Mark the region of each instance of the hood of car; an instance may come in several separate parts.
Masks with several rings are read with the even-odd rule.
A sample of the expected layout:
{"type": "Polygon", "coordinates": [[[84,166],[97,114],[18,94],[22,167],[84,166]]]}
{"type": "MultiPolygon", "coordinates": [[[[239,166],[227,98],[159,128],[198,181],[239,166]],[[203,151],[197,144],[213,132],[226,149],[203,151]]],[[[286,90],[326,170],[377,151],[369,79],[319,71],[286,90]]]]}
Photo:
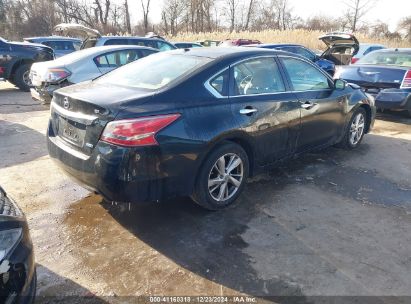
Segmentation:
{"type": "Polygon", "coordinates": [[[359,47],[359,42],[356,37],[352,34],[346,33],[336,32],[332,32],[334,33],[329,33],[325,35],[319,37],[319,39],[323,41],[328,47],[331,47],[339,45],[350,45],[355,47],[355,46],[359,47]]]}
{"type": "Polygon", "coordinates": [[[56,25],[53,30],[53,32],[59,35],[69,36],[76,37],[80,36],[86,38],[97,38],[101,37],[101,35],[98,30],[92,29],[85,26],[78,24],[66,23],[63,23],[56,25]]]}
{"type": "Polygon", "coordinates": [[[45,51],[50,53],[54,53],[53,49],[47,46],[41,44],[26,42],[9,42],[10,45],[15,48],[23,48],[27,50],[40,51],[45,51]]]}

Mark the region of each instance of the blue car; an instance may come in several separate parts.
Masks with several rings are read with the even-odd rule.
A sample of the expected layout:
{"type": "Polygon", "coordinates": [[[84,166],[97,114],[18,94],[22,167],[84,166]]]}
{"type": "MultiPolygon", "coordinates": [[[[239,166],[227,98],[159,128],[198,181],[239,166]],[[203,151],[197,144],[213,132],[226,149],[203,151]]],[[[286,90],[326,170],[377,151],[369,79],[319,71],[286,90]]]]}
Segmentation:
{"type": "Polygon", "coordinates": [[[316,55],[313,51],[301,45],[295,44],[255,44],[250,46],[269,49],[273,49],[280,50],[300,55],[313,62],[316,64],[332,76],[334,75],[335,71],[335,65],[332,61],[325,59],[320,56],[316,55]]]}
{"type": "Polygon", "coordinates": [[[376,51],[370,53],[360,59],[353,65],[339,67],[336,72],[335,78],[340,78],[352,83],[359,85],[364,91],[374,96],[377,108],[384,110],[407,111],[411,118],[411,49],[384,49],[376,51]]]}

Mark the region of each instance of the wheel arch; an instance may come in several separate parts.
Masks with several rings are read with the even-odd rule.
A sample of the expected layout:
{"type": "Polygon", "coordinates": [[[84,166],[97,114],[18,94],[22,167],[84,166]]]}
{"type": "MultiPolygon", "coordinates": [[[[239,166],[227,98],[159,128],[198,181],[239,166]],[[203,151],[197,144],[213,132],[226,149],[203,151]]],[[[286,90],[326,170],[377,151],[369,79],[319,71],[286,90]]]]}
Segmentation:
{"type": "Polygon", "coordinates": [[[252,177],[255,172],[255,167],[256,163],[255,158],[255,152],[252,143],[252,139],[248,135],[241,132],[234,132],[236,133],[231,133],[220,136],[210,141],[205,152],[202,155],[199,160],[196,175],[194,181],[196,183],[199,175],[206,159],[216,148],[228,142],[234,143],[242,147],[246,153],[248,158],[249,164],[249,176],[252,177]]]}
{"type": "Polygon", "coordinates": [[[21,59],[17,61],[12,65],[12,67],[10,71],[9,77],[14,77],[16,70],[22,65],[29,64],[33,64],[34,62],[34,60],[30,59],[21,59]]]}

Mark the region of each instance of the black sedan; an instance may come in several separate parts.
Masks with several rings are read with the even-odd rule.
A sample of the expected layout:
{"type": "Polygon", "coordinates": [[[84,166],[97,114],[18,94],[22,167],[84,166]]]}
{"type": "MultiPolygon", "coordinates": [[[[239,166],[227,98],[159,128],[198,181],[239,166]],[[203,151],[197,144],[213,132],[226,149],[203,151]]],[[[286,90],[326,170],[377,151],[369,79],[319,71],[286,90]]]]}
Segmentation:
{"type": "Polygon", "coordinates": [[[71,175],[90,188],[100,193],[108,200],[125,202],[156,201],[173,196],[190,196],[203,207],[214,210],[223,208],[234,202],[243,190],[247,178],[260,172],[279,161],[310,150],[335,144],[354,149],[373,125],[375,114],[373,98],[339,80],[334,81],[320,68],[303,58],[285,52],[252,48],[223,48],[219,47],[179,50],[152,55],[118,69],[96,80],[61,89],[55,93],[51,106],[51,116],[48,129],[48,148],[50,156],[71,175]]]}
{"type": "Polygon", "coordinates": [[[346,80],[351,83],[355,83],[364,89],[364,91],[374,96],[377,108],[382,110],[386,109],[398,111],[407,111],[411,118],[411,49],[385,49],[372,52],[358,60],[355,64],[338,68],[336,76],[346,80]]]}
{"type": "Polygon", "coordinates": [[[0,303],[33,303],[36,290],[36,276],[33,249],[26,220],[22,212],[13,200],[7,196],[4,190],[0,186],[0,303]]]}

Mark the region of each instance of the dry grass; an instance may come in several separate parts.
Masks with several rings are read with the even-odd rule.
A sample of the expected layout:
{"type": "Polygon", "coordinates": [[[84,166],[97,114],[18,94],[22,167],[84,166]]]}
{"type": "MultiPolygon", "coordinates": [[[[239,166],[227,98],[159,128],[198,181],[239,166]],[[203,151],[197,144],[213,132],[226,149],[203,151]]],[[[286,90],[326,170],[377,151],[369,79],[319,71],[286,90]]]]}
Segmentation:
{"type": "MultiPolygon", "coordinates": [[[[324,44],[317,38],[325,33],[325,32],[305,30],[288,30],[284,31],[278,30],[265,30],[267,31],[254,32],[246,31],[235,33],[223,32],[201,33],[197,34],[189,33],[184,33],[180,34],[175,37],[166,37],[172,41],[197,41],[206,39],[215,40],[224,40],[229,38],[233,39],[236,38],[257,39],[264,43],[292,43],[301,44],[313,49],[324,49],[324,44]]],[[[368,37],[358,33],[357,37],[360,42],[365,43],[376,43],[385,45],[389,47],[411,47],[411,44],[405,40],[394,40],[374,38],[368,37]]]]}

